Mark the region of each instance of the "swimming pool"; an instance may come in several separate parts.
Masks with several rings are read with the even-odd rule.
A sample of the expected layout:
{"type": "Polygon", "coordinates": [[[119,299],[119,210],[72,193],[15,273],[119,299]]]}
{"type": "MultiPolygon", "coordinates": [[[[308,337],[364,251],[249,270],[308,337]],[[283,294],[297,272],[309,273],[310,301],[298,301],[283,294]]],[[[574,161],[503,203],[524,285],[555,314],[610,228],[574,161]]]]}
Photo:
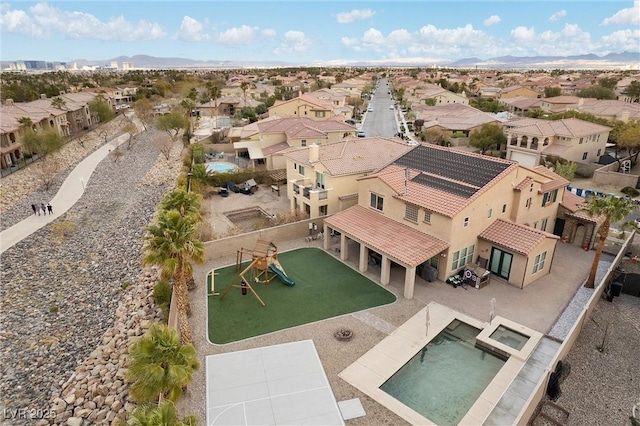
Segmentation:
{"type": "Polygon", "coordinates": [[[207,172],[213,172],[224,173],[234,171],[238,168],[235,165],[227,163],[212,163],[207,165],[207,169],[206,167],[207,172]]]}
{"type": "Polygon", "coordinates": [[[384,383],[379,387],[383,391],[438,425],[457,425],[462,419],[503,366],[506,360],[476,345],[476,337],[482,330],[455,319],[384,383]]]}

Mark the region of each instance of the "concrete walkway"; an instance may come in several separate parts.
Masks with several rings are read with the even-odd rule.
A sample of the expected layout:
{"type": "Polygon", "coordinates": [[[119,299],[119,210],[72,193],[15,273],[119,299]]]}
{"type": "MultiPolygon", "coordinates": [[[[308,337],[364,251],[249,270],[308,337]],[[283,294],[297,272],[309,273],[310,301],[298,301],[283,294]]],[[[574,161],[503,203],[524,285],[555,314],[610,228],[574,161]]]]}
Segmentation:
{"type": "Polygon", "coordinates": [[[102,146],[78,164],[70,173],[61,186],[58,192],[50,202],[53,209],[53,214],[49,215],[39,215],[33,214],[20,222],[0,233],[0,255],[8,249],[17,243],[56,219],[65,213],[80,199],[91,176],[98,164],[114,149],[129,139],[129,133],[125,133],[102,146]]]}

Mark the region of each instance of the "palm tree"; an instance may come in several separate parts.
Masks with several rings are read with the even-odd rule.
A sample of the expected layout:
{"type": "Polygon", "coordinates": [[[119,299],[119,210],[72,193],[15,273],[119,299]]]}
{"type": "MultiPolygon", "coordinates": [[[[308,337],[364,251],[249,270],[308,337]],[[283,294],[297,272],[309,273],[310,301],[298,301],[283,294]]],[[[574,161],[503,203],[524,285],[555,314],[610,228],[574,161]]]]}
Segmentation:
{"type": "Polygon", "coordinates": [[[60,97],[59,96],[54,98],[53,98],[51,102],[51,106],[58,109],[63,109],[66,105],[66,101],[60,97]]]}
{"type": "Polygon", "coordinates": [[[130,364],[126,374],[127,380],[131,382],[130,392],[132,397],[138,402],[148,402],[157,401],[159,397],[176,403],[182,393],[182,389],[193,380],[193,371],[199,368],[196,350],[192,344],[181,344],[178,333],[164,324],[154,323],[150,327],[146,334],[132,343],[129,348],[130,364]]]}
{"type": "Polygon", "coordinates": [[[246,108],[247,104],[247,97],[246,99],[247,90],[248,90],[250,86],[248,82],[242,82],[240,86],[240,87],[243,92],[244,101],[244,105],[246,108]]]}
{"type": "Polygon", "coordinates": [[[166,279],[172,278],[174,283],[176,292],[179,324],[181,341],[185,343],[192,343],[191,333],[188,322],[189,302],[188,297],[187,280],[193,273],[191,262],[204,263],[204,244],[196,238],[197,230],[194,218],[189,215],[183,216],[178,210],[161,211],[156,224],[147,227],[148,234],[145,238],[146,244],[144,249],[145,253],[143,260],[143,265],[155,265],[161,267],[161,278],[166,279]]]}
{"type": "Polygon", "coordinates": [[[202,219],[200,213],[201,196],[199,194],[185,191],[180,189],[176,189],[166,195],[160,205],[162,209],[166,211],[173,210],[177,210],[183,218],[187,216],[199,223],[202,219]]]}
{"type": "MultiPolygon", "coordinates": [[[[211,85],[210,89],[209,87],[210,96],[214,101],[214,109],[216,112],[215,116],[216,114],[217,116],[217,106],[218,108],[217,101],[221,95],[221,90],[219,86],[215,85],[211,85]]],[[[212,110],[212,114],[213,116],[213,112],[212,110]]]]}
{"type": "Polygon", "coordinates": [[[585,204],[581,210],[591,217],[600,217],[604,218],[598,232],[599,238],[595,256],[591,268],[589,276],[585,285],[586,288],[595,288],[595,279],[599,262],[604,246],[606,239],[609,234],[609,228],[612,223],[619,222],[632,212],[636,207],[633,201],[629,199],[610,196],[596,196],[594,195],[587,198],[585,204]]]}
{"type": "Polygon", "coordinates": [[[171,401],[164,401],[157,405],[147,404],[137,407],[131,414],[127,426],[193,426],[197,425],[197,418],[194,416],[187,416],[182,420],[178,419],[176,407],[171,401]]]}
{"type": "Polygon", "coordinates": [[[193,112],[196,108],[195,101],[190,98],[186,98],[182,100],[181,105],[186,111],[186,117],[188,120],[188,131],[187,140],[190,144],[190,140],[192,132],[192,118],[193,112]]]}

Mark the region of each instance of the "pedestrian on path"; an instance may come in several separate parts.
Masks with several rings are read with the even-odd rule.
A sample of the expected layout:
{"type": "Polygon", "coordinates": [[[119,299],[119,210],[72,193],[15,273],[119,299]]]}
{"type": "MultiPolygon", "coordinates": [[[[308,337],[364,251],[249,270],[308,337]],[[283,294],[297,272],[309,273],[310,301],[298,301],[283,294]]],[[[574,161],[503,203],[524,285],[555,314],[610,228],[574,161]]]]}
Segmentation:
{"type": "Polygon", "coordinates": [[[37,215],[40,216],[41,213],[40,206],[36,204],[35,206],[37,215]]]}
{"type": "Polygon", "coordinates": [[[35,204],[32,204],[32,209],[34,213],[34,215],[37,214],[37,208],[35,204]]]}
{"type": "Polygon", "coordinates": [[[46,215],[46,208],[44,204],[45,203],[41,203],[41,208],[43,215],[46,215]]]}
{"type": "Polygon", "coordinates": [[[53,213],[52,205],[49,202],[46,207],[47,207],[48,211],[48,212],[51,216],[53,213]]]}

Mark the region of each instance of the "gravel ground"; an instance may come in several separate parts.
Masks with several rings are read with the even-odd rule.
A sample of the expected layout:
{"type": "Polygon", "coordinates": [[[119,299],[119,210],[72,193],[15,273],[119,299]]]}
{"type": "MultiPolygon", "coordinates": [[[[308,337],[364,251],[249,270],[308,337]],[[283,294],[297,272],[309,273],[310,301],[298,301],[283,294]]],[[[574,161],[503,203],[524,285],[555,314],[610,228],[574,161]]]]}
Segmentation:
{"type": "MultiPolygon", "coordinates": [[[[22,408],[45,409],[52,393],[57,391],[78,364],[82,362],[100,342],[103,334],[113,323],[115,311],[122,298],[121,284],[134,281],[141,271],[140,253],[144,228],[150,221],[162,196],[175,184],[175,173],[169,173],[166,168],[154,168],[160,157],[152,142],[153,134],[146,132],[137,136],[137,142],[115,163],[111,155],[100,163],[89,181],[83,197],[63,216],[3,253],[0,280],[3,284],[0,302],[0,408],[22,408]],[[76,230],[64,239],[52,229],[61,222],[73,223],[76,230]],[[156,176],[147,175],[153,169],[156,176]]],[[[0,219],[9,222],[20,219],[21,212],[30,213],[28,197],[18,205],[7,210],[0,219]]]]}

